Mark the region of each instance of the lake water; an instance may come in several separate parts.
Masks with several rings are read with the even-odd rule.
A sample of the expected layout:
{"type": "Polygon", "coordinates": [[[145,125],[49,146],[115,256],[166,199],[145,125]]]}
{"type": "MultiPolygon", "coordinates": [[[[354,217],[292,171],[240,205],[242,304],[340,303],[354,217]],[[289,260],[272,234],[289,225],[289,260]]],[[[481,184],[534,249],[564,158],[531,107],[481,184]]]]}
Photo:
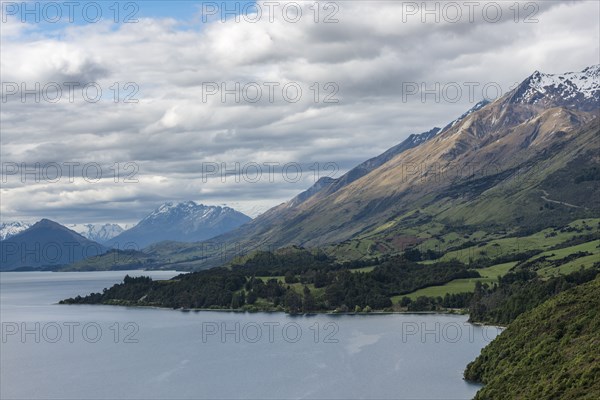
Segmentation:
{"type": "Polygon", "coordinates": [[[55,304],[61,299],[102,289],[120,281],[126,274],[165,279],[177,274],[173,272],[118,272],[61,273],[0,273],[0,319],[3,325],[0,358],[0,399],[194,399],[198,398],[305,399],[471,399],[479,388],[462,380],[463,370],[499,332],[495,327],[479,327],[468,324],[466,316],[410,314],[400,315],[340,315],[290,316],[278,313],[187,312],[161,309],[55,304]]]}

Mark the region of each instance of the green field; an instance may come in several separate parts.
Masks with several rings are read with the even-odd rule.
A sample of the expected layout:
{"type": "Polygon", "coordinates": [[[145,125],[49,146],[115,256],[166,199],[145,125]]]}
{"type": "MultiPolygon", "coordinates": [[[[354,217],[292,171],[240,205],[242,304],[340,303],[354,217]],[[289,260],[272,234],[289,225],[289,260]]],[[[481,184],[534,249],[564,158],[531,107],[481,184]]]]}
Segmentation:
{"type": "MultiPolygon", "coordinates": [[[[567,226],[581,230],[581,232],[574,231],[566,232],[557,231],[551,228],[546,229],[528,236],[520,237],[510,237],[492,240],[484,244],[480,244],[463,249],[447,252],[441,259],[441,261],[448,261],[454,259],[467,263],[482,258],[494,258],[510,254],[515,254],[538,249],[545,250],[581,234],[597,232],[600,219],[589,219],[585,220],[577,220],[567,226]]],[[[569,255],[569,251],[560,251],[566,249],[549,251],[549,253],[557,254],[560,259],[560,254],[569,255]]]]}
{"type": "Polygon", "coordinates": [[[563,249],[553,250],[542,253],[533,259],[543,256],[547,256],[549,260],[557,260],[566,257],[571,254],[579,252],[587,252],[592,254],[567,262],[557,267],[551,267],[540,269],[537,273],[542,276],[555,276],[561,274],[568,274],[576,271],[582,268],[591,268],[595,263],[600,261],[600,240],[595,240],[593,241],[565,248],[563,249]]]}
{"type": "Polygon", "coordinates": [[[560,249],[546,251],[531,259],[538,258],[544,256],[551,260],[555,260],[563,258],[571,254],[578,252],[588,252],[597,254],[600,253],[600,240],[596,240],[560,249]]]}
{"type": "MultiPolygon", "coordinates": [[[[579,252],[587,252],[592,254],[569,261],[557,267],[546,267],[538,270],[538,274],[544,277],[555,276],[561,274],[567,274],[583,268],[588,268],[600,260],[600,239],[560,249],[544,251],[528,260],[532,261],[546,256],[548,260],[559,260],[579,252]]],[[[428,287],[411,293],[405,296],[415,300],[420,296],[433,297],[442,297],[448,294],[454,294],[474,291],[476,282],[486,283],[490,284],[496,282],[499,276],[505,275],[517,262],[510,262],[476,270],[481,274],[482,278],[458,279],[444,285],[428,287]]],[[[560,233],[555,236],[546,237],[553,230],[546,230],[527,237],[496,240],[483,247],[484,249],[495,244],[505,250],[511,249],[515,252],[537,248],[548,248],[561,243],[575,236],[572,232],[560,233]],[[518,246],[514,244],[518,241],[518,246]]],[[[393,296],[391,301],[396,304],[403,296],[393,296]]],[[[581,227],[582,223],[577,221],[570,225],[581,227]]],[[[458,252],[447,253],[457,255],[458,252]]]]}
{"type": "Polygon", "coordinates": [[[560,274],[568,274],[574,272],[583,268],[589,268],[595,263],[599,262],[600,256],[599,254],[595,254],[583,257],[582,257],[559,266],[555,268],[547,268],[539,270],[538,273],[543,276],[556,276],[560,274]]]}
{"type": "MultiPolygon", "coordinates": [[[[452,294],[468,292],[473,292],[475,287],[476,282],[489,283],[497,282],[497,278],[507,273],[517,262],[511,262],[507,263],[501,264],[478,270],[482,278],[459,279],[451,281],[444,285],[438,286],[434,286],[421,289],[407,295],[405,296],[415,300],[421,296],[432,297],[445,296],[445,294],[452,294]]],[[[403,296],[395,296],[391,298],[393,303],[397,303],[403,296]]]]}

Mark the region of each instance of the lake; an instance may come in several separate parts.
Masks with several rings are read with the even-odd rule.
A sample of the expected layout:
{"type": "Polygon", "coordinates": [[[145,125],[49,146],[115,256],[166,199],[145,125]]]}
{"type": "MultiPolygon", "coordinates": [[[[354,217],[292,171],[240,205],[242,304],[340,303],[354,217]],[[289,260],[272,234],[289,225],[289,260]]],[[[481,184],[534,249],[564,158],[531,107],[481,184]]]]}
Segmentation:
{"type": "Polygon", "coordinates": [[[172,272],[111,271],[106,272],[65,273],[47,272],[0,273],[0,319],[3,325],[0,358],[0,397],[15,399],[242,399],[464,399],[472,399],[479,387],[462,380],[463,370],[499,332],[498,328],[474,326],[467,323],[467,316],[431,314],[331,315],[291,316],[280,313],[188,312],[176,310],[89,305],[57,305],[58,300],[99,291],[122,280],[125,275],[149,275],[156,279],[168,279],[178,273],[172,272]]]}

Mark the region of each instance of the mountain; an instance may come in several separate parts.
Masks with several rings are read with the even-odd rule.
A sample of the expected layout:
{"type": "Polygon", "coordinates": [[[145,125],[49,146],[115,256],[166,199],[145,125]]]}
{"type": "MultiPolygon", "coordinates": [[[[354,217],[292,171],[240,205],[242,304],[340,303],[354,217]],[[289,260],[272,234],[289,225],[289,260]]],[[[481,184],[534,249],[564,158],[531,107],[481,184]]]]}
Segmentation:
{"type": "Polygon", "coordinates": [[[490,103],[486,100],[482,100],[455,120],[442,129],[435,127],[428,131],[420,134],[412,134],[401,143],[389,149],[383,153],[360,164],[346,173],[341,177],[337,179],[326,177],[321,178],[310,188],[306,191],[300,194],[286,204],[287,208],[294,208],[317,193],[321,196],[326,196],[336,192],[346,186],[369,173],[405,151],[416,147],[430,140],[440,133],[448,129],[474,112],[490,103]]]}
{"type": "Polygon", "coordinates": [[[596,399],[600,397],[600,356],[597,348],[600,342],[600,277],[593,281],[579,286],[560,294],[532,310],[523,314],[510,324],[506,330],[486,347],[478,358],[467,367],[465,378],[469,380],[486,384],[477,394],[476,399],[529,399],[533,398],[546,399],[596,399]]]}
{"type": "MultiPolygon", "coordinates": [[[[291,221],[290,227],[296,223],[295,219],[298,211],[302,208],[307,201],[314,202],[328,197],[360,179],[403,152],[416,147],[434,138],[441,130],[436,127],[429,131],[419,134],[412,134],[401,143],[389,149],[383,153],[360,164],[337,179],[322,177],[311,187],[287,202],[273,208],[259,216],[254,220],[243,226],[233,233],[237,237],[245,237],[259,233],[264,234],[270,237],[268,231],[272,225],[276,225],[284,221],[291,221]]],[[[233,244],[236,240],[230,240],[228,235],[225,241],[233,244]]],[[[269,245],[277,246],[279,242],[269,242],[269,245]]]]}
{"type": "MultiPolygon", "coordinates": [[[[78,233],[88,239],[100,243],[104,243],[121,233],[126,229],[117,224],[108,224],[66,224],[64,226],[78,233]]],[[[25,230],[33,225],[30,223],[19,221],[14,221],[0,224],[0,240],[4,240],[25,230]]]]}
{"type": "Polygon", "coordinates": [[[574,215],[591,216],[598,212],[597,192],[597,181],[576,185],[555,185],[559,169],[568,175],[581,174],[598,164],[597,145],[597,113],[589,111],[594,103],[597,111],[600,101],[600,93],[581,83],[594,80],[599,69],[596,65],[576,74],[557,75],[557,82],[577,82],[579,86],[563,83],[570,91],[546,82],[540,85],[535,73],[523,81],[517,88],[490,104],[484,103],[417,145],[393,152],[391,157],[381,156],[384,160],[338,189],[333,181],[301,202],[296,200],[270,210],[242,228],[215,239],[225,242],[242,242],[250,237],[253,243],[278,247],[290,245],[321,246],[353,239],[366,239],[381,247],[413,228],[416,220],[407,217],[418,210],[422,222],[434,220],[447,225],[490,225],[527,228],[557,223],[574,215]],[[575,205],[554,210],[550,218],[541,218],[537,211],[547,203],[542,197],[575,205]],[[537,93],[527,99],[521,93],[537,93]],[[588,195],[572,196],[583,191],[588,195]],[[559,95],[566,96],[569,101],[563,101],[559,95]],[[529,185],[522,185],[524,178],[529,185]]]}
{"type": "Polygon", "coordinates": [[[133,227],[112,238],[108,243],[112,248],[121,248],[134,246],[140,249],[157,242],[166,241],[195,242],[212,238],[236,228],[251,220],[251,218],[229,207],[207,206],[190,201],[177,203],[170,202],[162,204],[133,227]]]}
{"type": "Polygon", "coordinates": [[[148,255],[162,265],[170,264],[177,268],[200,269],[223,264],[236,255],[256,249],[271,249],[290,246],[317,247],[342,260],[401,253],[409,246],[419,245],[439,252],[441,247],[451,248],[496,239],[501,235],[515,238],[553,226],[563,226],[577,219],[594,218],[600,214],[600,143],[598,109],[600,105],[600,94],[590,82],[597,77],[598,65],[576,73],[553,75],[534,73],[513,90],[491,103],[481,102],[443,128],[412,136],[379,156],[366,161],[338,179],[322,178],[312,187],[289,201],[271,209],[236,229],[211,239],[209,243],[161,243],[147,250],[148,255]]]}
{"type": "MultiPolygon", "coordinates": [[[[240,241],[245,237],[279,246],[294,244],[312,246],[343,241],[365,233],[416,209],[432,206],[452,194],[454,203],[462,203],[462,211],[470,203],[484,200],[480,195],[498,185],[511,186],[510,190],[520,191],[507,177],[526,174],[533,164],[549,173],[558,168],[564,167],[569,160],[556,151],[561,146],[582,146],[571,155],[576,156],[594,148],[589,143],[578,143],[577,132],[586,126],[595,126],[597,115],[589,111],[592,103],[598,107],[600,94],[583,87],[584,92],[565,91],[545,82],[541,87],[536,77],[537,73],[528,78],[517,88],[491,104],[484,104],[415,146],[411,144],[397,152],[392,149],[377,158],[372,168],[362,168],[368,161],[338,180],[330,182],[319,190],[268,211],[244,227],[223,237],[223,241],[240,241]],[[457,185],[471,186],[469,191],[456,192],[457,185]],[[554,163],[544,162],[543,158],[554,156],[554,163]],[[568,96],[569,102],[560,100],[559,94],[568,96]],[[523,97],[521,93],[537,93],[532,97],[523,97]],[[556,90],[544,90],[550,86],[556,90]],[[460,194],[463,199],[455,199],[460,194]]],[[[465,219],[470,223],[514,223],[516,218],[523,217],[523,222],[531,222],[517,210],[514,217],[501,212],[494,215],[472,213],[451,218],[450,213],[438,208],[430,211],[446,220],[458,223],[465,219]]],[[[591,67],[578,74],[579,82],[590,80],[597,74],[598,67],[591,67]]],[[[553,187],[554,195],[558,197],[569,194],[556,192],[561,187],[553,187]]],[[[539,201],[541,189],[539,181],[536,196],[539,201]]],[[[595,160],[588,155],[583,157],[589,162],[595,160]]],[[[594,141],[594,133],[588,133],[590,140],[594,141]]],[[[499,198],[508,193],[498,193],[499,198]]],[[[571,80],[555,78],[566,82],[571,80]]]]}
{"type": "Polygon", "coordinates": [[[12,222],[0,223],[0,240],[4,240],[21,232],[29,228],[31,225],[30,223],[19,221],[12,222]]]}
{"type": "Polygon", "coordinates": [[[47,219],[42,219],[27,229],[7,239],[0,241],[0,270],[12,270],[24,267],[36,268],[41,267],[54,267],[72,263],[85,258],[102,254],[106,252],[106,248],[55,222],[47,219]]]}
{"type": "Polygon", "coordinates": [[[65,226],[72,230],[93,241],[100,243],[105,243],[125,231],[125,229],[118,224],[110,223],[104,224],[72,224],[65,226]]]}
{"type": "Polygon", "coordinates": [[[430,131],[419,134],[412,134],[405,140],[399,144],[389,149],[383,153],[364,162],[349,171],[339,178],[335,179],[328,177],[322,177],[310,188],[297,196],[285,204],[285,208],[294,208],[307,200],[317,194],[323,196],[331,194],[337,191],[369,173],[402,152],[415,147],[431,139],[440,132],[440,128],[434,127],[430,131]]]}

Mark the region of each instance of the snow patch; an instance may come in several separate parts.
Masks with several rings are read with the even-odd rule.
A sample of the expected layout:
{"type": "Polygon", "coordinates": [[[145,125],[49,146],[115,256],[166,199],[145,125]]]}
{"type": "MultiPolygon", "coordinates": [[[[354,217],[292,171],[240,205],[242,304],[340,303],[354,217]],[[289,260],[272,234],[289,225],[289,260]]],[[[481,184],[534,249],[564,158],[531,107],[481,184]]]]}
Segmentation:
{"type": "Polygon", "coordinates": [[[591,66],[580,72],[569,72],[562,74],[547,74],[537,71],[529,78],[529,87],[522,96],[522,101],[526,103],[533,101],[534,105],[539,99],[533,100],[537,92],[544,95],[557,93],[563,98],[567,100],[575,98],[579,93],[586,99],[592,99],[600,96],[600,63],[599,65],[591,66]]]}

